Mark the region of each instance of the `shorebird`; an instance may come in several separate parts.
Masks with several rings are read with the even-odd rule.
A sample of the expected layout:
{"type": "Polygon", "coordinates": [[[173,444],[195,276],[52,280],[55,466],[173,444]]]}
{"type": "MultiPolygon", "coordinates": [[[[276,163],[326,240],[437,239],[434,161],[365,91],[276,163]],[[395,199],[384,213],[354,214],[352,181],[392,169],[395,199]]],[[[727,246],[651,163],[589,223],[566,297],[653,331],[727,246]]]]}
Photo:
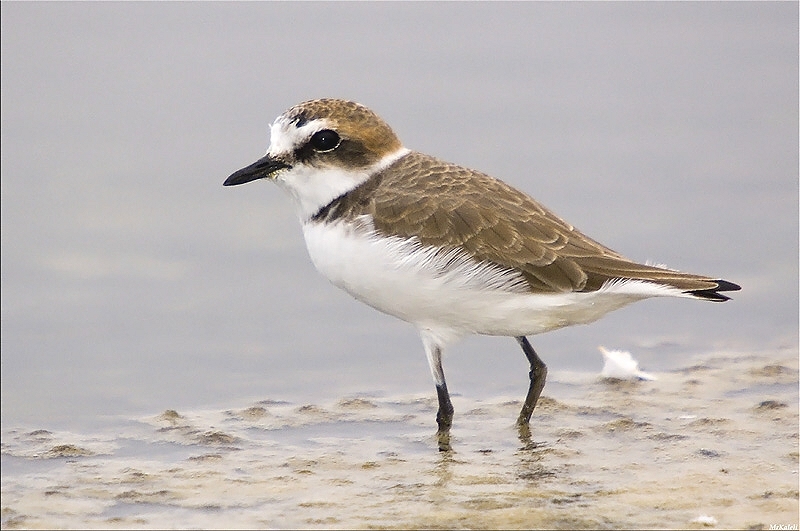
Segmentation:
{"type": "Polygon", "coordinates": [[[446,345],[465,335],[478,334],[515,337],[530,364],[529,389],[516,423],[524,433],[546,381],[547,368],[525,337],[568,326],[592,322],[613,310],[649,297],[672,296],[720,302],[730,299],[722,293],[741,289],[730,281],[634,262],[581,233],[528,195],[491,176],[405,148],[391,128],[375,113],[359,103],[336,99],[318,99],[294,105],[278,117],[270,127],[271,141],[265,157],[227,177],[225,187],[262,179],[273,180],[291,196],[301,221],[308,252],[317,270],[348,294],[380,311],[413,324],[419,331],[436,388],[439,406],[436,417],[440,450],[448,449],[453,410],[442,367],[442,352],[446,345]]]}

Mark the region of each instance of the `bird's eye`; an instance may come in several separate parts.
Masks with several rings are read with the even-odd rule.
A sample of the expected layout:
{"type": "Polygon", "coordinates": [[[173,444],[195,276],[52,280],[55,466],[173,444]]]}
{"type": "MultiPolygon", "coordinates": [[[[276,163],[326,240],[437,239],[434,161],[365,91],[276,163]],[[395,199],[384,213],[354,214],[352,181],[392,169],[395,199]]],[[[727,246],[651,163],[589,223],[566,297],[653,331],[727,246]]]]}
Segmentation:
{"type": "Polygon", "coordinates": [[[319,131],[312,136],[310,140],[312,147],[319,152],[325,152],[333,150],[339,145],[341,140],[339,135],[335,131],[326,129],[326,130],[319,131]]]}

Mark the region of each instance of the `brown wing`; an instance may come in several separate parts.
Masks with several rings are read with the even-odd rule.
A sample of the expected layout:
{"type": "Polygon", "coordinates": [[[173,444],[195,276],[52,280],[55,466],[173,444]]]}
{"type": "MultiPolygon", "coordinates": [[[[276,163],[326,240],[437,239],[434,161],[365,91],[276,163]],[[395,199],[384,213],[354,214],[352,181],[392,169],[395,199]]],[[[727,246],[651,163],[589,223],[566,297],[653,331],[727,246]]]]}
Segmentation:
{"type": "MultiPolygon", "coordinates": [[[[611,279],[629,278],[647,280],[694,292],[712,292],[720,287],[719,281],[635,263],[584,235],[528,196],[504,183],[487,175],[441,161],[413,151],[382,172],[362,192],[353,197],[348,209],[368,211],[373,215],[376,229],[384,233],[417,238],[424,244],[461,247],[477,259],[490,261],[503,266],[520,269],[534,292],[594,291],[611,279]]],[[[715,293],[698,293],[705,298],[725,297],[715,293]]]]}

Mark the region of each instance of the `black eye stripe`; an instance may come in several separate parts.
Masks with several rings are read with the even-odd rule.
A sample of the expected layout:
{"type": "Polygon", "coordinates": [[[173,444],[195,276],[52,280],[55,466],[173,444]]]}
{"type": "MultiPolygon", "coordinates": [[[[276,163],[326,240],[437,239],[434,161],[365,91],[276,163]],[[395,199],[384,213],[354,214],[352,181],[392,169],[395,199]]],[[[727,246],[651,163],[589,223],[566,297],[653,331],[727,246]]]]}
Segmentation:
{"type": "Polygon", "coordinates": [[[334,130],[326,129],[313,134],[309,142],[313,149],[319,152],[324,152],[331,151],[337,148],[341,142],[340,136],[334,130]]]}

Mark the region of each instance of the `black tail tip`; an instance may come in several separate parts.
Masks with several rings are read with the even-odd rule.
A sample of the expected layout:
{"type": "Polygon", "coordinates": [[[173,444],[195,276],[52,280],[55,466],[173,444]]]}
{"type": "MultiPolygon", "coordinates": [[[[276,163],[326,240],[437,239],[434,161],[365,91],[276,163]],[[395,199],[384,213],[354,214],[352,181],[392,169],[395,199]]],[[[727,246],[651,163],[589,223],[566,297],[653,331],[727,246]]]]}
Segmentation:
{"type": "Polygon", "coordinates": [[[697,290],[686,292],[698,298],[715,302],[723,302],[729,300],[731,298],[718,292],[737,291],[741,290],[740,286],[734,283],[720,279],[712,281],[718,285],[714,288],[703,290],[697,290]]]}

